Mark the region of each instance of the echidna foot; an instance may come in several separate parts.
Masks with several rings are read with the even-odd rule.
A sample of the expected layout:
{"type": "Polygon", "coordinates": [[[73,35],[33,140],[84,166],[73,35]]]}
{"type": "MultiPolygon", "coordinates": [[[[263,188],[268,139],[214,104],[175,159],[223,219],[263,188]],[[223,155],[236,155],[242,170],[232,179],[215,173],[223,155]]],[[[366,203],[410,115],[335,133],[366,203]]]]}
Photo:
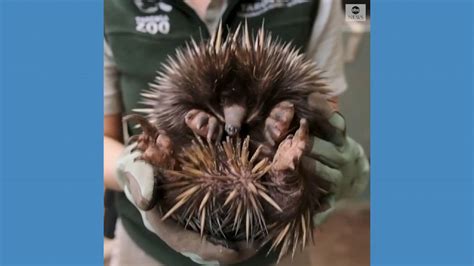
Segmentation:
{"type": "Polygon", "coordinates": [[[223,130],[223,126],[216,117],[204,111],[196,109],[192,109],[186,114],[185,118],[185,122],[188,127],[196,134],[202,137],[207,139],[208,141],[215,140],[219,140],[222,138],[223,130]]]}
{"type": "Polygon", "coordinates": [[[269,190],[269,194],[277,203],[283,211],[283,213],[276,213],[272,219],[279,220],[284,220],[293,217],[298,210],[298,206],[301,202],[303,194],[303,184],[299,167],[308,139],[308,125],[306,120],[302,119],[300,122],[300,127],[296,132],[294,136],[290,135],[282,142],[280,144],[275,154],[270,171],[269,176],[272,184],[275,184],[269,190]]]}
{"type": "Polygon", "coordinates": [[[156,140],[151,139],[144,145],[143,154],[136,159],[145,161],[155,166],[163,169],[167,169],[171,170],[174,169],[175,164],[175,160],[173,156],[173,152],[171,139],[167,135],[163,134],[159,134],[156,138],[156,140]]]}
{"type": "Polygon", "coordinates": [[[175,164],[175,160],[173,157],[172,141],[167,135],[152,124],[144,117],[137,115],[131,115],[124,118],[125,121],[133,120],[139,123],[142,129],[142,133],[136,138],[136,147],[132,151],[138,150],[143,153],[135,159],[137,160],[142,160],[156,167],[168,169],[173,169],[175,164]]]}
{"type": "Polygon", "coordinates": [[[264,135],[266,140],[271,147],[279,143],[288,132],[289,128],[294,116],[294,104],[288,101],[282,101],[275,106],[271,111],[268,117],[265,122],[264,135]]]}
{"type": "Polygon", "coordinates": [[[271,171],[273,176],[277,177],[286,175],[289,173],[296,172],[298,169],[299,163],[302,157],[306,147],[309,140],[309,131],[308,124],[306,119],[301,119],[299,128],[294,135],[295,136],[290,135],[283,141],[280,144],[273,159],[271,171]]]}

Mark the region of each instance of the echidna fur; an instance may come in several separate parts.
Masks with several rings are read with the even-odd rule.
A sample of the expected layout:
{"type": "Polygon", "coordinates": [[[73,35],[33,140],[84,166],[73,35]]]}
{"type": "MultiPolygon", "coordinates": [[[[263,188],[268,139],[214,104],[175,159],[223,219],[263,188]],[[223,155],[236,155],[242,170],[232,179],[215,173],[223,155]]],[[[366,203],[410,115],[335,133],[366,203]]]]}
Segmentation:
{"type": "Polygon", "coordinates": [[[221,25],[210,41],[197,43],[193,39],[185,48],[177,50],[176,56],[170,57],[148,90],[142,92],[144,108],[136,110],[146,115],[148,122],[138,121],[145,130],[140,137],[143,152],[156,143],[160,131],[172,145],[172,151],[168,154],[166,163],[154,163],[160,188],[157,194],[159,206],[165,219],[170,217],[189,229],[227,243],[244,240],[262,245],[270,242],[270,250],[280,249],[280,257],[290,252],[294,255],[297,248],[303,248],[313,236],[313,224],[310,217],[324,210],[324,202],[331,184],[319,177],[312,175],[298,164],[294,171],[274,172],[272,168],[279,143],[269,146],[264,137],[265,120],[275,106],[284,101],[289,102],[294,106],[294,117],[284,137],[302,133],[297,130],[300,121],[305,121],[309,134],[327,139],[335,132],[328,122],[329,115],[332,111],[326,100],[330,89],[323,77],[323,73],[316,65],[288,43],[273,39],[270,33],[265,33],[263,27],[253,36],[246,25],[223,37],[221,25]],[[217,118],[222,127],[226,122],[224,111],[225,106],[242,105],[246,112],[236,137],[225,133],[215,142],[207,142],[196,136],[185,122],[186,114],[193,109],[201,110],[217,118]]]}

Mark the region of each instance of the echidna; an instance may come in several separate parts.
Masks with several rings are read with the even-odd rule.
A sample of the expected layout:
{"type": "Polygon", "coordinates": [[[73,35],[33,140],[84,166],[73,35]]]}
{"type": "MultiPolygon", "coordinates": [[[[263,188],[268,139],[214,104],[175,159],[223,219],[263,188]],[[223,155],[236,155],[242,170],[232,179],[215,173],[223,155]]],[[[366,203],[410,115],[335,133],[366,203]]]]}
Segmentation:
{"type": "Polygon", "coordinates": [[[309,135],[315,135],[327,139],[334,131],[327,121],[332,109],[326,100],[329,89],[316,65],[288,43],[273,39],[270,33],[265,33],[263,27],[253,36],[245,25],[224,37],[221,25],[210,41],[197,43],[193,40],[184,48],[178,50],[175,57],[170,57],[150,88],[142,93],[143,103],[148,107],[135,111],[145,113],[147,117],[132,115],[125,119],[137,121],[144,131],[135,138],[143,154],[140,158],[155,166],[158,189],[156,195],[163,219],[172,218],[187,229],[196,231],[231,247],[233,242],[244,240],[262,244],[271,242],[270,250],[280,249],[280,258],[291,250],[293,255],[298,247],[304,248],[308,240],[312,238],[312,216],[324,210],[325,200],[332,186],[329,182],[311,174],[299,162],[309,141],[309,135]]]}

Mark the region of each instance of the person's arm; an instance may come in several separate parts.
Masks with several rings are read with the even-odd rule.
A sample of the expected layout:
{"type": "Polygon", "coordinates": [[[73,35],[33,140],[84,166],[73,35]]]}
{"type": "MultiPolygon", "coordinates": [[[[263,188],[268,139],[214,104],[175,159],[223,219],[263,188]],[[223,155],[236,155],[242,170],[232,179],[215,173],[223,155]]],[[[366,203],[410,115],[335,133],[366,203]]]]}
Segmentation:
{"type": "Polygon", "coordinates": [[[124,148],[122,141],[121,104],[120,95],[118,87],[118,79],[119,73],[116,68],[113,59],[111,51],[107,44],[104,41],[104,187],[107,189],[111,189],[121,191],[122,189],[119,185],[116,178],[116,163],[124,148]]]}
{"type": "Polygon", "coordinates": [[[124,148],[124,145],[120,142],[121,138],[121,115],[104,115],[104,166],[104,187],[107,189],[122,191],[122,189],[119,185],[115,176],[116,174],[116,163],[124,148]]]}
{"type": "Polygon", "coordinates": [[[327,79],[332,90],[330,94],[333,98],[332,100],[337,103],[338,98],[347,88],[347,84],[344,69],[344,55],[342,33],[344,18],[342,12],[340,0],[321,0],[319,5],[317,17],[314,23],[309,43],[306,52],[307,56],[315,61],[318,67],[324,71],[324,75],[327,79]]]}

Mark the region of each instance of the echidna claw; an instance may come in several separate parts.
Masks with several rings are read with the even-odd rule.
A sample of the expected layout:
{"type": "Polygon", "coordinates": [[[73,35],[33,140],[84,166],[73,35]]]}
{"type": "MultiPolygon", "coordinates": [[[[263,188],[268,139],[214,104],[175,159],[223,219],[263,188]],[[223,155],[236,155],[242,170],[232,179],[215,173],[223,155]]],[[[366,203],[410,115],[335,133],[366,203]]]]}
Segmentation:
{"type": "Polygon", "coordinates": [[[135,122],[139,124],[145,134],[149,136],[153,136],[157,134],[157,128],[152,125],[146,118],[140,115],[135,114],[131,114],[124,117],[123,120],[125,122],[135,122]]]}
{"type": "MultiPolygon", "coordinates": [[[[139,135],[136,135],[132,136],[126,140],[125,145],[129,145],[137,141],[138,141],[139,135]]],[[[133,152],[133,151],[135,148],[131,151],[133,152]]]]}
{"type": "Polygon", "coordinates": [[[175,160],[173,156],[172,140],[161,130],[160,130],[149,122],[146,118],[139,115],[134,114],[124,117],[124,121],[134,121],[139,123],[144,131],[140,134],[132,137],[128,140],[129,143],[136,142],[136,146],[132,148],[131,152],[139,151],[143,153],[134,159],[134,161],[141,160],[160,168],[173,169],[175,164],[175,160]]]}
{"type": "Polygon", "coordinates": [[[204,111],[196,109],[192,109],[186,113],[185,118],[185,122],[188,127],[197,135],[201,137],[205,138],[209,141],[214,140],[218,141],[221,139],[223,130],[222,126],[219,121],[216,117],[204,111]]]}

